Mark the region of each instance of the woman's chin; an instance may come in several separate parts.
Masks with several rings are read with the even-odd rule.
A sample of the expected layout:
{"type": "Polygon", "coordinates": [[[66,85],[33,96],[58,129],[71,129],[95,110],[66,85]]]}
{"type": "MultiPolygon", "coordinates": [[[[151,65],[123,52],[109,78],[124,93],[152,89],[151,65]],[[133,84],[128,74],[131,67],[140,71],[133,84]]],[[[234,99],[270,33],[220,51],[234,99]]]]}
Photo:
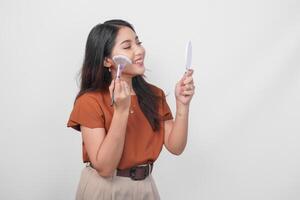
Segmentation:
{"type": "Polygon", "coordinates": [[[121,77],[122,76],[132,77],[132,78],[136,76],[143,76],[145,72],[144,68],[143,70],[138,70],[140,71],[136,70],[135,72],[122,73],[121,77]]]}
{"type": "Polygon", "coordinates": [[[140,72],[139,75],[144,75],[145,71],[145,68],[143,67],[140,72]]]}
{"type": "Polygon", "coordinates": [[[141,73],[135,73],[133,76],[133,77],[138,76],[143,76],[144,74],[144,72],[139,72],[141,73]]]}
{"type": "Polygon", "coordinates": [[[135,72],[136,75],[143,75],[145,73],[145,69],[144,65],[139,65],[141,66],[138,66],[134,69],[136,69],[135,72]]]}
{"type": "Polygon", "coordinates": [[[144,65],[135,64],[130,67],[132,68],[128,68],[123,71],[122,74],[127,75],[132,77],[140,75],[144,75],[145,71],[145,69],[144,65]]]}

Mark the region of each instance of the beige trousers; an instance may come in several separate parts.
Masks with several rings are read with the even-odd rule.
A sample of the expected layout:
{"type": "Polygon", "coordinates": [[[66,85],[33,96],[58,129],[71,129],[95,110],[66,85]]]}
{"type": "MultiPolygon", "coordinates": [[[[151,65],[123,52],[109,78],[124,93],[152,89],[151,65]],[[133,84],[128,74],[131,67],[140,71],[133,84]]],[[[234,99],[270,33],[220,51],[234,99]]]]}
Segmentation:
{"type": "Polygon", "coordinates": [[[112,177],[103,177],[99,175],[95,169],[90,166],[85,166],[82,171],[76,194],[76,200],[159,200],[160,198],[159,194],[156,187],[154,180],[151,174],[144,180],[135,181],[128,177],[124,177],[116,176],[116,172],[112,177]]]}

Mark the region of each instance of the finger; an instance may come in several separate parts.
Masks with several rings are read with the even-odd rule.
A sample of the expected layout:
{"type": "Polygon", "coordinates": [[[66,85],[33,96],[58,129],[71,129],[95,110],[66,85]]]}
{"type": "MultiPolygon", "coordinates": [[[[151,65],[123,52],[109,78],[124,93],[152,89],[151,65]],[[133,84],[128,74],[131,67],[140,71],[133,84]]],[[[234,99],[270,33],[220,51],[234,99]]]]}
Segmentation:
{"type": "Polygon", "coordinates": [[[116,79],[115,82],[115,92],[119,94],[121,92],[122,88],[121,89],[120,79],[116,79]]]}
{"type": "Polygon", "coordinates": [[[180,80],[179,82],[182,84],[183,84],[183,82],[186,78],[186,77],[185,73],[180,80]]]}
{"type": "Polygon", "coordinates": [[[192,76],[194,72],[194,70],[193,69],[189,69],[186,74],[188,76],[192,76]]]}
{"type": "Polygon", "coordinates": [[[114,79],[111,81],[110,87],[109,85],[109,90],[112,91],[114,87],[115,82],[114,79]]]}
{"type": "Polygon", "coordinates": [[[184,91],[183,90],[182,95],[189,96],[193,95],[194,94],[194,90],[190,90],[188,91],[184,91]]]}
{"type": "Polygon", "coordinates": [[[120,82],[120,85],[121,91],[119,92],[123,94],[125,89],[124,82],[122,79],[120,82]]]}
{"type": "Polygon", "coordinates": [[[126,92],[127,95],[131,95],[131,91],[129,86],[126,82],[126,90],[127,94],[126,92]]]}
{"type": "Polygon", "coordinates": [[[184,84],[185,83],[187,79],[188,80],[192,78],[192,75],[193,71],[189,72],[189,71],[186,73],[185,73],[181,80],[184,84]]]}
{"type": "Polygon", "coordinates": [[[181,86],[184,86],[184,81],[185,81],[187,77],[186,74],[180,79],[180,81],[179,82],[181,86]]]}
{"type": "Polygon", "coordinates": [[[184,75],[188,77],[188,76],[192,76],[192,75],[194,71],[193,69],[188,69],[185,73],[184,75]]]}
{"type": "Polygon", "coordinates": [[[129,96],[130,93],[129,90],[128,86],[124,85],[124,89],[123,92],[125,96],[129,96]]]}
{"type": "Polygon", "coordinates": [[[183,84],[188,84],[192,83],[193,79],[193,77],[191,76],[187,77],[183,82],[183,84]]]}
{"type": "Polygon", "coordinates": [[[188,84],[183,87],[185,91],[186,90],[194,90],[195,86],[192,84],[188,84]]]}
{"type": "Polygon", "coordinates": [[[128,83],[127,85],[126,81],[122,81],[122,90],[123,94],[128,95],[128,89],[129,91],[128,87],[128,83]]]}

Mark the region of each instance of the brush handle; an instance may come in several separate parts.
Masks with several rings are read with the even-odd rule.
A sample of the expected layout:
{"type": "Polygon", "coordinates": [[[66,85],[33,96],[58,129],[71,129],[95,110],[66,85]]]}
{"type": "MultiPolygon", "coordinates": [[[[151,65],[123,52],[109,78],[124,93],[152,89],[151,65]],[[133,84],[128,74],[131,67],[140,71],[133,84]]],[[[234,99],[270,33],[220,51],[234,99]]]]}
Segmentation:
{"type": "Polygon", "coordinates": [[[112,107],[115,103],[114,95],[115,85],[115,80],[114,83],[112,91],[112,98],[111,105],[112,107]]]}
{"type": "MultiPolygon", "coordinates": [[[[114,82],[112,93],[112,100],[111,105],[112,107],[114,103],[115,104],[114,94],[115,88],[115,81],[114,82]]],[[[120,78],[120,63],[117,68],[117,74],[115,80],[118,79],[120,78]]]]}
{"type": "Polygon", "coordinates": [[[121,69],[121,64],[118,64],[117,71],[116,78],[120,78],[121,71],[120,67],[121,69]]]}

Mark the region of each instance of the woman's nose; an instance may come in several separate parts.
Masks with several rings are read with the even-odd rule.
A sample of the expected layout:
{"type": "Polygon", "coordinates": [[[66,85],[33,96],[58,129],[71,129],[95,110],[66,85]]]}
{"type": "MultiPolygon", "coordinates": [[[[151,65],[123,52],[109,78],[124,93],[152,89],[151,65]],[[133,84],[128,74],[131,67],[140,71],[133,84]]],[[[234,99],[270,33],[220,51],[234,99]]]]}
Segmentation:
{"type": "Polygon", "coordinates": [[[135,53],[137,55],[142,55],[144,52],[144,48],[141,46],[136,46],[135,53]]]}
{"type": "Polygon", "coordinates": [[[136,45],[135,49],[135,53],[136,55],[143,54],[145,50],[143,50],[145,49],[141,46],[136,45]]]}

